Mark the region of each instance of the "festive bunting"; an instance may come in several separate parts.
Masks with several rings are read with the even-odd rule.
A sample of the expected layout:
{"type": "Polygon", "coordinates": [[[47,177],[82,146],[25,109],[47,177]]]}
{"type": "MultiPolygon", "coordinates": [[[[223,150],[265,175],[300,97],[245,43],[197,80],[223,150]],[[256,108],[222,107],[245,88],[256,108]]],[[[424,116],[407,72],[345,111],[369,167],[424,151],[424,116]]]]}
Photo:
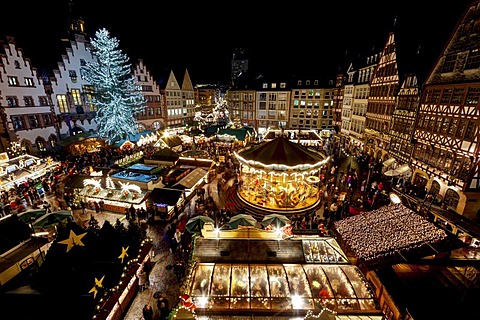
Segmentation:
{"type": "Polygon", "coordinates": [[[68,239],[61,241],[58,242],[61,244],[65,244],[67,245],[67,249],[66,252],[68,252],[76,245],[80,246],[84,246],[83,242],[80,240],[87,234],[85,233],[84,233],[80,235],[76,235],[73,231],[74,230],[70,230],[70,234],[68,239]]]}

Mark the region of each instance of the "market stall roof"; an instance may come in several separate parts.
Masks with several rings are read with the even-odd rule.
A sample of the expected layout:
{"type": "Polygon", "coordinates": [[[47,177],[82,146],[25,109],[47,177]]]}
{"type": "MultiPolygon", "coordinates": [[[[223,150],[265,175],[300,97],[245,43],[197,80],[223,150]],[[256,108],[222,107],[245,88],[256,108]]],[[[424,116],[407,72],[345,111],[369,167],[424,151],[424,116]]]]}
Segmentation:
{"type": "Polygon", "coordinates": [[[186,176],[172,186],[172,188],[177,189],[191,189],[202,179],[206,176],[208,172],[205,170],[201,168],[196,168],[193,170],[186,176]]]}
{"type": "Polygon", "coordinates": [[[396,159],[394,158],[390,158],[386,160],[382,163],[384,167],[388,167],[392,165],[392,164],[396,162],[396,159]]]}
{"type": "Polygon", "coordinates": [[[262,316],[295,313],[305,313],[309,311],[319,312],[325,307],[339,314],[347,314],[361,320],[356,314],[364,314],[369,313],[372,319],[382,319],[382,312],[378,309],[375,296],[365,277],[356,265],[285,264],[264,264],[242,263],[233,264],[211,263],[195,263],[191,281],[187,285],[187,293],[196,303],[196,314],[208,314],[212,312],[262,311],[262,316]]]}
{"type": "Polygon", "coordinates": [[[159,148],[155,150],[155,152],[147,159],[162,161],[168,162],[172,162],[172,163],[176,162],[179,158],[180,157],[178,153],[167,147],[163,148],[159,148]]]}
{"type": "Polygon", "coordinates": [[[251,134],[249,131],[244,128],[238,128],[240,129],[234,128],[230,128],[226,129],[221,129],[218,131],[217,136],[222,135],[234,136],[236,140],[241,141],[245,141],[246,137],[251,134]]]}
{"type": "Polygon", "coordinates": [[[426,257],[464,247],[464,243],[455,236],[447,232],[418,214],[409,209],[402,204],[389,204],[378,209],[346,218],[334,223],[334,229],[342,240],[369,269],[376,269],[385,266],[401,263],[414,262],[426,257]]]}
{"type": "Polygon", "coordinates": [[[325,157],[319,153],[315,152],[300,144],[291,141],[287,138],[283,136],[280,136],[274,139],[252,147],[241,150],[238,155],[246,160],[255,161],[267,165],[276,164],[280,165],[293,166],[308,164],[312,165],[321,162],[325,157]]]}
{"type": "Polygon", "coordinates": [[[343,264],[348,263],[348,258],[334,238],[328,237],[306,237],[295,237],[287,241],[282,241],[267,239],[250,239],[247,241],[239,241],[238,238],[231,239],[227,238],[217,239],[210,239],[201,237],[197,239],[194,251],[194,255],[197,260],[201,262],[239,262],[248,261],[254,263],[265,263],[269,262],[284,263],[312,263],[335,264],[343,264]]]}
{"type": "Polygon", "coordinates": [[[81,133],[70,136],[64,139],[59,141],[58,144],[61,147],[68,146],[72,144],[76,143],[89,139],[100,139],[96,134],[85,132],[87,133],[81,133]]]}
{"type": "Polygon", "coordinates": [[[182,139],[177,135],[171,135],[169,136],[160,138],[168,145],[168,147],[172,148],[177,146],[181,146],[183,143],[182,139]]]}
{"type": "Polygon", "coordinates": [[[166,188],[154,188],[150,193],[148,197],[151,202],[158,204],[165,204],[170,206],[174,206],[177,203],[183,192],[182,190],[166,188]]]}

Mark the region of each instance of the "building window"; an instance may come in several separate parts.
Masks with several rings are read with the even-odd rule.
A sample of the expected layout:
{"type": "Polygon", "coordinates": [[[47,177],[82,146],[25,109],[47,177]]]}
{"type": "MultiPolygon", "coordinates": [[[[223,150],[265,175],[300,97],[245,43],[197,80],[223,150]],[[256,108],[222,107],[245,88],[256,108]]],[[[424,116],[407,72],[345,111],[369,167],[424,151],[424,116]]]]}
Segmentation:
{"type": "Polygon", "coordinates": [[[50,105],[48,103],[48,98],[45,96],[42,96],[38,97],[39,101],[39,105],[42,106],[46,106],[50,105]]]}
{"type": "Polygon", "coordinates": [[[34,87],[34,83],[32,78],[24,78],[24,80],[25,86],[32,87],[34,87]]]}
{"type": "Polygon", "coordinates": [[[86,61],[84,59],[80,59],[80,65],[83,66],[81,67],[86,66],[86,61]]]}
{"type": "Polygon", "coordinates": [[[75,106],[82,105],[81,96],[80,90],[78,89],[72,89],[71,92],[73,102],[75,106]]]}
{"type": "Polygon", "coordinates": [[[17,60],[15,60],[14,63],[14,65],[16,69],[20,69],[20,62],[17,60]]]}
{"type": "Polygon", "coordinates": [[[11,96],[7,96],[6,98],[8,106],[11,107],[17,107],[18,105],[18,101],[17,97],[11,96]]]}
{"type": "Polygon", "coordinates": [[[466,70],[471,69],[476,69],[480,68],[480,49],[475,49],[470,51],[465,67],[466,70]]]}
{"type": "Polygon", "coordinates": [[[90,85],[85,85],[83,86],[83,90],[85,97],[86,103],[89,107],[91,113],[92,112],[97,111],[97,106],[93,103],[94,87],[90,85]]]}
{"type": "Polygon", "coordinates": [[[443,64],[441,72],[443,73],[452,72],[454,69],[455,63],[457,58],[457,54],[449,54],[451,55],[447,55],[445,58],[444,64],[443,64]]]}
{"type": "Polygon", "coordinates": [[[478,104],[480,96],[480,88],[469,88],[468,91],[465,102],[466,105],[470,105],[470,106],[478,104]]]}
{"type": "Polygon", "coordinates": [[[32,97],[30,96],[25,96],[23,97],[24,101],[24,105],[27,106],[34,106],[34,101],[32,97]]]}
{"type": "Polygon", "coordinates": [[[12,116],[12,120],[13,126],[15,130],[21,130],[25,129],[25,124],[22,117],[20,116],[12,116]]]}
{"type": "Polygon", "coordinates": [[[30,115],[28,116],[30,128],[37,128],[39,127],[39,123],[38,120],[37,115],[30,115]]]}
{"type": "Polygon", "coordinates": [[[75,70],[69,70],[69,77],[70,77],[72,82],[75,83],[77,82],[77,74],[75,70]]]}
{"type": "Polygon", "coordinates": [[[18,78],[14,76],[8,76],[8,84],[11,86],[17,86],[19,85],[18,80],[18,78]]]}
{"type": "Polygon", "coordinates": [[[59,108],[60,113],[68,113],[68,107],[66,95],[57,95],[58,106],[59,108]]]}
{"type": "Polygon", "coordinates": [[[44,125],[47,126],[51,126],[53,123],[50,115],[48,114],[43,114],[42,116],[44,125]]]}

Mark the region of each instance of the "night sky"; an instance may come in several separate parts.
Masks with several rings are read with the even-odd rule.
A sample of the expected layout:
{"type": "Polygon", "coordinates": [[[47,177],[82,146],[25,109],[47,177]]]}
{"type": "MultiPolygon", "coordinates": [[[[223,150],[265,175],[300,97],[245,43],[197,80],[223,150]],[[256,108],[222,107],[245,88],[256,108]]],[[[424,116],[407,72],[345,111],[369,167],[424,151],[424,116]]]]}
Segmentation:
{"type": "MultiPolygon", "coordinates": [[[[233,49],[237,47],[245,48],[248,55],[251,72],[267,75],[318,75],[334,79],[339,66],[345,63],[346,57],[365,52],[381,50],[393,26],[408,39],[408,50],[416,50],[419,46],[434,59],[438,57],[458,21],[471,0],[422,1],[418,0],[312,2],[308,1],[296,1],[289,3],[271,2],[271,7],[263,3],[225,2],[222,7],[212,1],[180,2],[170,3],[166,1],[144,2],[97,0],[75,0],[73,7],[75,13],[84,19],[87,33],[90,38],[101,28],[105,28],[120,41],[120,48],[133,62],[141,58],[154,76],[164,70],[188,68],[193,83],[225,83],[230,75],[230,65],[233,49]]],[[[15,0],[3,4],[0,19],[0,32],[5,35],[13,36],[37,69],[50,70],[56,66],[65,49],[60,39],[66,37],[69,12],[68,0],[35,1],[31,3],[15,0]]]]}

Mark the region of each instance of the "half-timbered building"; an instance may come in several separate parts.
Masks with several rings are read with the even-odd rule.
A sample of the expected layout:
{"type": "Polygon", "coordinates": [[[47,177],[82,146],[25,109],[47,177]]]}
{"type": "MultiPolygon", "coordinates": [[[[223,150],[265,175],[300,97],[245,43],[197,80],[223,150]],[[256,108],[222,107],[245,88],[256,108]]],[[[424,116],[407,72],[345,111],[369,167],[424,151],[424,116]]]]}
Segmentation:
{"type": "Polygon", "coordinates": [[[414,168],[413,183],[424,183],[429,193],[441,199],[444,206],[453,210],[469,218],[478,218],[480,213],[479,135],[480,91],[480,1],[474,1],[465,11],[425,82],[418,115],[418,119],[413,138],[417,141],[413,155],[412,164],[414,168]]]}
{"type": "Polygon", "coordinates": [[[375,158],[384,160],[387,159],[390,142],[390,136],[388,133],[390,129],[392,116],[395,106],[399,83],[399,76],[398,72],[396,50],[394,33],[390,32],[386,43],[382,51],[381,55],[370,84],[370,90],[367,107],[365,130],[365,138],[368,148],[373,149],[375,158]]]}

